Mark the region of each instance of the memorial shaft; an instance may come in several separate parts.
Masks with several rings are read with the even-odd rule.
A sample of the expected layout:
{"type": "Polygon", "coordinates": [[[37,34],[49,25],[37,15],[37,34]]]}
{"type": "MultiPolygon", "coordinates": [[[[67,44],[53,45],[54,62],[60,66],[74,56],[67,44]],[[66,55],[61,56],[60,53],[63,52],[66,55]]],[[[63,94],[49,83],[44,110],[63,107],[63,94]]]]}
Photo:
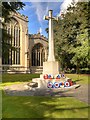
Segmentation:
{"type": "Polygon", "coordinates": [[[54,75],[59,74],[59,65],[57,61],[55,61],[54,49],[54,45],[53,32],[53,20],[58,20],[57,17],[53,17],[52,14],[53,11],[51,10],[49,10],[49,16],[45,16],[45,20],[49,20],[49,45],[48,56],[48,60],[45,62],[43,62],[43,76],[45,74],[49,74],[54,75]]]}
{"type": "Polygon", "coordinates": [[[54,18],[52,16],[52,12],[53,14],[52,10],[49,10],[49,50],[48,57],[48,61],[55,61],[54,49],[54,45],[53,34],[53,20],[54,18]]]}

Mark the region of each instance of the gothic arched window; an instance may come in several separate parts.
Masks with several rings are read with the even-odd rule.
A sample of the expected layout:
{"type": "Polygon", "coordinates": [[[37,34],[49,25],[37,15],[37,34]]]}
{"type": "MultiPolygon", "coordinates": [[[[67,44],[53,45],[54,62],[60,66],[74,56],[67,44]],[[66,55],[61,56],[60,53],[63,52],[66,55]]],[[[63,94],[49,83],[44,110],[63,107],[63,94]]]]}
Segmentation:
{"type": "Polygon", "coordinates": [[[11,29],[9,24],[7,24],[7,26],[5,28],[6,31],[4,32],[7,32],[7,38],[6,36],[4,40],[5,48],[2,48],[4,54],[2,54],[2,64],[10,64],[10,50],[9,45],[11,44],[11,40],[10,36],[11,32],[11,29]],[[5,49],[5,50],[4,51],[4,49],[5,49]]]}
{"type": "Polygon", "coordinates": [[[7,39],[7,43],[13,46],[11,47],[13,48],[9,48],[7,51],[8,55],[7,53],[7,57],[3,56],[2,57],[2,63],[5,64],[12,64],[10,65],[15,64],[20,64],[20,26],[17,20],[13,18],[12,17],[10,24],[8,24],[8,22],[6,27],[8,35],[10,35],[10,38],[7,39]]]}
{"type": "Polygon", "coordinates": [[[39,43],[35,45],[32,50],[32,66],[43,66],[43,62],[45,61],[44,57],[45,58],[44,50],[42,44],[39,43]]]}
{"type": "Polygon", "coordinates": [[[15,48],[14,52],[13,53],[13,64],[20,64],[20,28],[18,22],[14,25],[14,38],[13,45],[15,48]]]}

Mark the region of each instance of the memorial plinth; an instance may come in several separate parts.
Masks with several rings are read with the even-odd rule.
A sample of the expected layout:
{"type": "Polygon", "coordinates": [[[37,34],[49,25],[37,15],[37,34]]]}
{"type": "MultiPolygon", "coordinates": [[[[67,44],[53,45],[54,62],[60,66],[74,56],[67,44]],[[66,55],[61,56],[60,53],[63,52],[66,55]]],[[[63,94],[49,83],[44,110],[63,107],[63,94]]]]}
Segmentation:
{"type": "Polygon", "coordinates": [[[59,65],[58,61],[50,61],[46,62],[43,62],[43,75],[48,74],[54,75],[59,74],[59,65]]]}

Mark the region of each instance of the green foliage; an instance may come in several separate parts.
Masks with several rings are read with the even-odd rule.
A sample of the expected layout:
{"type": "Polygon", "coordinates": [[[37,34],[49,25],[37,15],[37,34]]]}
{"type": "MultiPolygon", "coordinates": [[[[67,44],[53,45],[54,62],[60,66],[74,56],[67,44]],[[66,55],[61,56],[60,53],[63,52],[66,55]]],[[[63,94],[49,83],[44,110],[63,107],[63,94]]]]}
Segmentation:
{"type": "Polygon", "coordinates": [[[18,1],[16,2],[2,2],[2,17],[3,17],[5,22],[6,22],[10,20],[10,15],[9,17],[10,13],[11,12],[15,12],[20,9],[24,9],[22,8],[26,5],[23,3],[18,1]]]}
{"type": "Polygon", "coordinates": [[[75,47],[72,49],[70,49],[70,53],[73,53],[74,55],[71,61],[73,63],[74,63],[76,66],[78,61],[79,62],[81,66],[82,65],[84,67],[85,67],[84,64],[85,66],[88,62],[88,51],[89,47],[88,42],[88,37],[87,33],[83,34],[80,34],[77,39],[80,41],[80,46],[75,47]],[[87,36],[86,37],[86,35],[87,35],[87,36]]]}
{"type": "Polygon", "coordinates": [[[90,29],[90,25],[88,25],[88,19],[90,22],[90,17],[88,15],[88,9],[90,2],[79,2],[76,4],[73,3],[72,6],[68,7],[67,12],[64,16],[64,18],[59,20],[58,22],[54,22],[54,28],[55,48],[56,58],[60,61],[62,69],[63,68],[67,67],[71,68],[77,66],[78,68],[81,67],[85,67],[90,66],[89,58],[90,58],[88,51],[90,48],[88,44],[89,36],[88,32],[90,29]]]}

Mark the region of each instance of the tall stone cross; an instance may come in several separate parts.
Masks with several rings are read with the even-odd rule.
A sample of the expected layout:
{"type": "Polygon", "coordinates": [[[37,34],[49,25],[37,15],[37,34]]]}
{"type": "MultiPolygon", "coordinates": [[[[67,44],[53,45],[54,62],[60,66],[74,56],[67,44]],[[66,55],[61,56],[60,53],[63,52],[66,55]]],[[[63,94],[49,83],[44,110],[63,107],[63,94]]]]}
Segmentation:
{"type": "Polygon", "coordinates": [[[58,20],[58,17],[54,17],[52,16],[53,10],[49,10],[49,16],[45,16],[44,18],[45,20],[49,20],[49,48],[48,61],[55,61],[54,49],[54,45],[53,34],[53,20],[58,20]]]}

